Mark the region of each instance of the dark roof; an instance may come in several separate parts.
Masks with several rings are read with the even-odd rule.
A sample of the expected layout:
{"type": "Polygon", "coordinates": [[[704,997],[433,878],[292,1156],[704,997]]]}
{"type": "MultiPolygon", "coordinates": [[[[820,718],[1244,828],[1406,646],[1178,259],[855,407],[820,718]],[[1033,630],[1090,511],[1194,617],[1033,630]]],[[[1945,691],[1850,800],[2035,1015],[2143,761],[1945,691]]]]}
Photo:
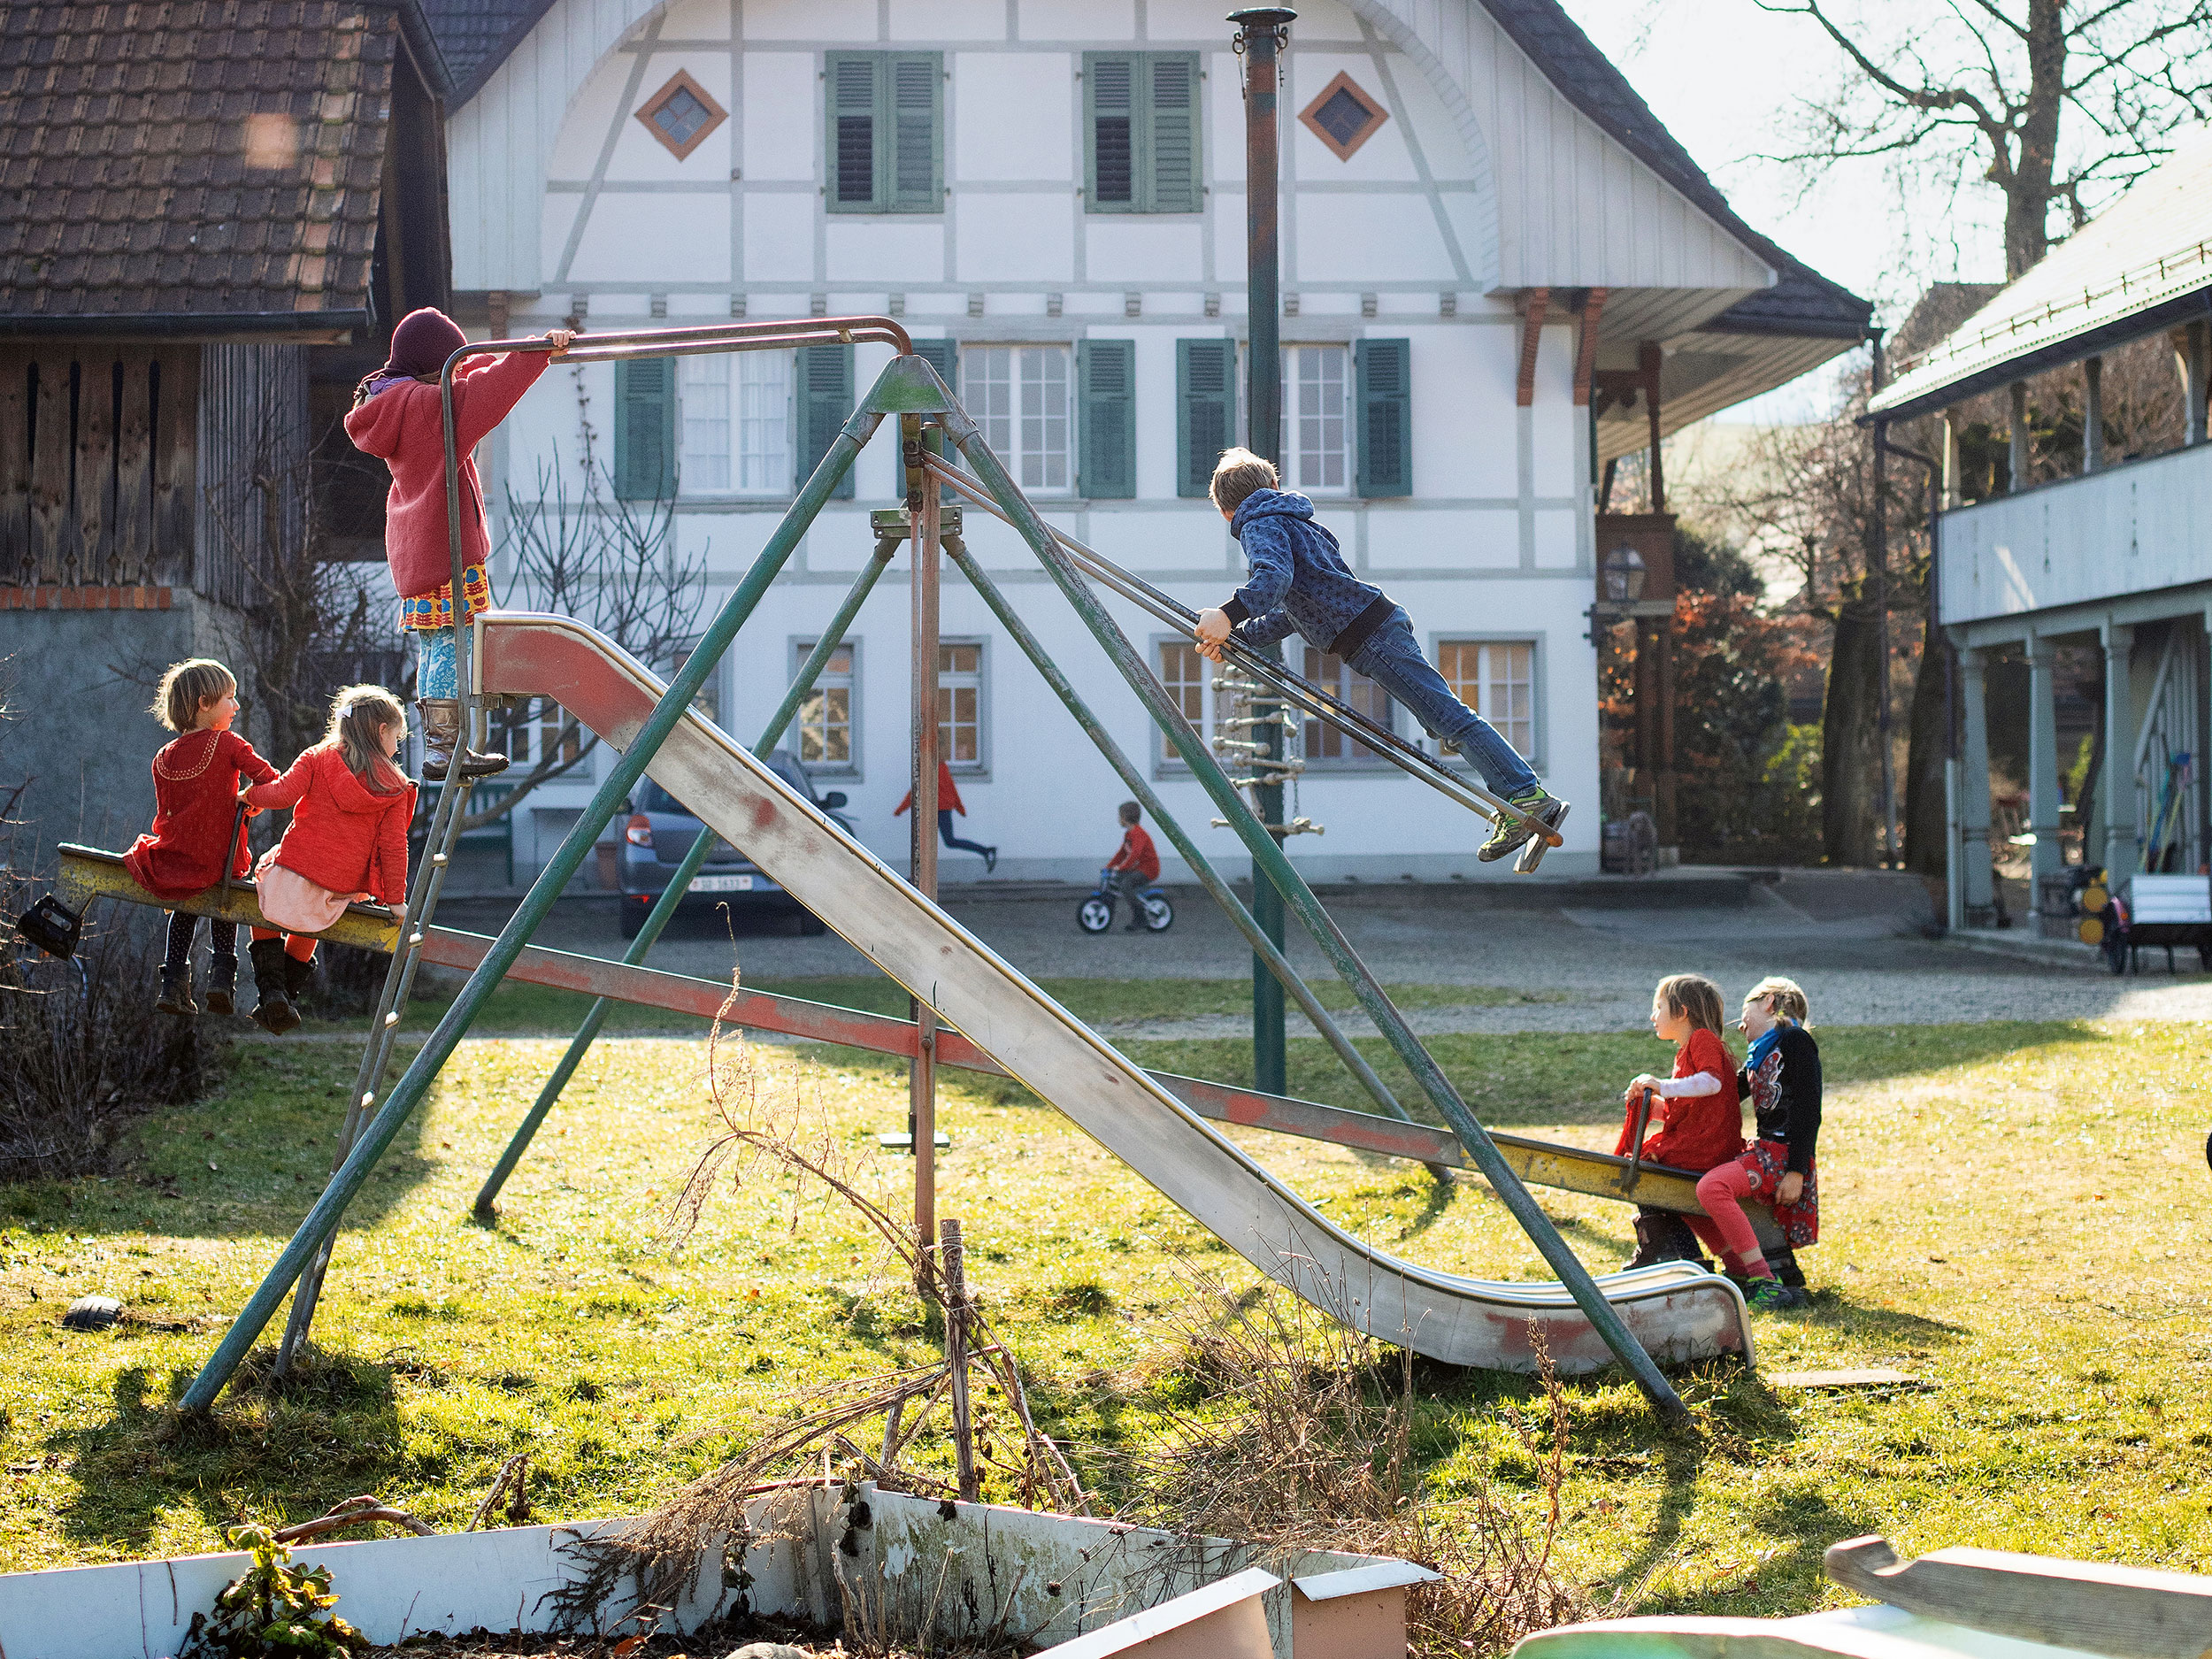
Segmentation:
{"type": "Polygon", "coordinates": [[[1740,302],[1703,326],[1708,331],[1859,339],[1871,317],[1872,305],[1806,265],[1744,222],[1683,147],[1662,124],[1617,68],[1595,47],[1555,0],[1480,0],[1493,19],[1569,101],[1707,215],[1721,224],[1779,273],[1777,285],[1740,302]]]}
{"type": "Polygon", "coordinates": [[[376,0],[150,0],[134,5],[14,0],[0,40],[0,329],[60,326],[76,318],[242,327],[342,327],[365,318],[400,25],[400,7],[376,0]]]}
{"type": "Polygon", "coordinates": [[[450,98],[455,107],[467,101],[515,49],[549,7],[552,0],[421,0],[422,7],[454,85],[450,98]]]}

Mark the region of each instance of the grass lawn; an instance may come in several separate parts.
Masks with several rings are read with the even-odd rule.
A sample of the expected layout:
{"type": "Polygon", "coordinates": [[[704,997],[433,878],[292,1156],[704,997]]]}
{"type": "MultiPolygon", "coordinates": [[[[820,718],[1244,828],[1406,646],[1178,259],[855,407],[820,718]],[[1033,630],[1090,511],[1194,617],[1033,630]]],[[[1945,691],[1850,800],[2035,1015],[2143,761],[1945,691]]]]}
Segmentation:
{"type": "MultiPolygon", "coordinates": [[[[503,1458],[529,1449],[541,1519],[596,1516],[643,1505],[719,1459],[806,1384],[919,1360],[929,1336],[849,1216],[761,1188],[718,1194],[681,1252],[656,1241],[669,1201],[711,1128],[701,1043],[632,1037],[593,1052],[488,1227],[466,1218],[472,1191],[559,1049],[545,1039],[470,1041],[356,1205],[320,1311],[321,1358],[287,1394],[234,1391],[208,1425],[165,1435],[173,1400],[320,1184],[355,1056],[346,1044],[239,1044],[226,1087],[202,1104],[145,1121],[132,1158],[110,1179],[0,1188],[0,1571],[210,1548],[242,1516],[301,1518],[371,1490],[443,1527],[463,1525],[503,1458]],[[61,1308],[88,1291],[124,1297],[134,1317],[109,1333],[61,1331],[61,1308]]],[[[1824,1241],[1805,1254],[1815,1305],[1757,1321],[1766,1369],[1897,1364],[1932,1386],[1901,1396],[1776,1394],[1729,1363],[1681,1379],[1704,1424],[1696,1437],[1663,1433],[1632,1386],[1610,1377],[1573,1382],[1564,1561],[1581,1581],[1644,1585],[1644,1611],[1799,1612],[1844,1598],[1818,1572],[1827,1542],[1879,1530],[1907,1553],[1965,1543],[2204,1571],[2212,1567],[2212,1367],[2200,1285],[2207,1236],[2203,1028],[2170,1025],[1934,1026],[1825,1033],[1824,1241]]],[[[947,1074],[940,1208],[968,1223],[972,1274],[1030,1375],[1048,1428],[1086,1448],[1142,1447],[1160,1424],[1157,1315],[1179,1299],[1188,1260],[1242,1283],[1244,1265],[1050,1110],[1001,1079],[947,1074]]],[[[1537,1257],[1479,1183],[1438,1189],[1417,1169],[1255,1132],[1245,1143],[1344,1225],[1421,1263],[1493,1276],[1533,1276],[1537,1257]]],[[[1437,1039],[1439,1056],[1493,1125],[1594,1142],[1610,1138],[1619,1083],[1660,1056],[1647,1038],[1534,1035],[1437,1039]]],[[[1533,1511],[1536,1470],[1497,1409],[1532,1393],[1526,1380],[1422,1367],[1417,1445],[1431,1486],[1449,1502],[1485,1479],[1533,1511]]],[[[903,1072],[849,1052],[759,1048],[763,1086],[799,1093],[855,1143],[903,1121],[903,1072]]],[[[1595,1267],[1626,1256],[1629,1211],[1602,1201],[1545,1192],[1545,1205],[1595,1267]]],[[[1144,1064],[1233,1076],[1236,1044],[1131,1044],[1144,1064]]],[[[1318,1040],[1293,1041],[1294,1089],[1352,1103],[1318,1040]]]]}

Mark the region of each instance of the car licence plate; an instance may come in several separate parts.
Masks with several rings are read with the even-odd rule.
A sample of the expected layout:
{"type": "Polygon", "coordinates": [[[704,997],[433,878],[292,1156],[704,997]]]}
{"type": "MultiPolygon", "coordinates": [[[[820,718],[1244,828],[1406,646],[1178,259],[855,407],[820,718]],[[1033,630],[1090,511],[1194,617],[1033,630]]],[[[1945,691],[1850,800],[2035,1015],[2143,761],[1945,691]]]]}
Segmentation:
{"type": "Polygon", "coordinates": [[[695,893],[749,892],[754,890],[755,878],[749,874],[719,876],[704,876],[695,879],[688,890],[695,893]]]}

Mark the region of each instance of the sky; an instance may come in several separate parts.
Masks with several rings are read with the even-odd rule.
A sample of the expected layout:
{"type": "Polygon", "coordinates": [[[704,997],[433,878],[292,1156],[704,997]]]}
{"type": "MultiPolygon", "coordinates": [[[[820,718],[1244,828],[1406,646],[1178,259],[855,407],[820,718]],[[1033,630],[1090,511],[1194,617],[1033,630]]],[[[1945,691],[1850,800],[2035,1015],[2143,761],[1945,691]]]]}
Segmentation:
{"type": "MultiPolygon", "coordinates": [[[[1877,160],[1833,166],[1815,179],[1761,156],[1784,148],[1794,100],[1822,96],[1839,83],[1844,60],[1824,34],[1806,18],[1770,14],[1747,0],[1563,0],[1565,10],[1617,66],[1747,222],[1818,272],[1877,303],[1877,322],[1899,322],[1925,281],[1937,279],[2001,280],[2003,257],[1993,214],[1994,190],[1970,190],[1955,204],[1945,195],[1904,202],[1877,160]],[[1934,223],[1953,227],[1959,244],[1935,245],[1924,229],[1934,223]]],[[[1816,418],[1830,401],[1833,365],[1724,412],[1725,421],[1786,422],[1816,418]]]]}

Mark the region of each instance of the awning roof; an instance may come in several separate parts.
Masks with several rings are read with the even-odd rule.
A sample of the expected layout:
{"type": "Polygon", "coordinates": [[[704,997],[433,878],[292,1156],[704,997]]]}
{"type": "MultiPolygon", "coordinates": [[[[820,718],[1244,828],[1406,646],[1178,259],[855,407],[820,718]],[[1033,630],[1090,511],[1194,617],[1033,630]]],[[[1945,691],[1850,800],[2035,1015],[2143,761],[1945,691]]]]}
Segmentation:
{"type": "Polygon", "coordinates": [[[2198,129],[2185,138],[2169,159],[2024,275],[2001,290],[1961,326],[1901,372],[1870,404],[1870,412],[1897,419],[1917,415],[2128,342],[2212,310],[2212,129],[2198,129]]]}

